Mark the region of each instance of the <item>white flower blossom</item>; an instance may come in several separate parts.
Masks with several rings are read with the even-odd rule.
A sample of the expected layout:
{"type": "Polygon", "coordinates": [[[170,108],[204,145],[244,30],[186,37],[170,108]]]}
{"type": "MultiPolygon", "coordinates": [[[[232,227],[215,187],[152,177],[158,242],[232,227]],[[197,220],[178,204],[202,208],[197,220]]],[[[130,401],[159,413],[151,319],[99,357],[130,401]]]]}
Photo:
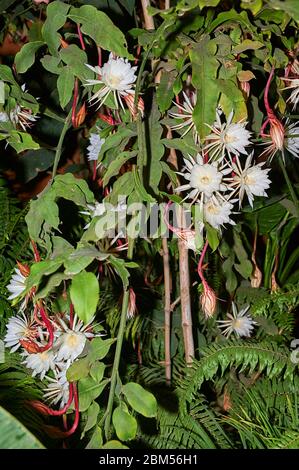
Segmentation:
{"type": "Polygon", "coordinates": [[[231,167],[233,176],[226,179],[231,183],[229,183],[234,190],[234,192],[238,192],[239,200],[239,207],[240,209],[245,193],[246,193],[250,205],[253,205],[254,196],[267,196],[265,190],[269,188],[271,182],[268,176],[269,169],[262,169],[264,162],[255,165],[251,165],[253,153],[247,157],[244,168],[242,169],[239,158],[232,162],[231,167]]]}
{"type": "Polygon", "coordinates": [[[129,94],[134,94],[133,87],[137,77],[135,73],[137,69],[137,67],[130,64],[127,59],[115,57],[111,53],[107,62],[101,67],[97,66],[93,67],[88,64],[85,65],[100,77],[97,79],[88,79],[86,84],[90,86],[97,85],[103,85],[92,97],[90,100],[91,103],[99,103],[98,108],[104,104],[110,93],[113,93],[116,106],[120,103],[123,108],[123,106],[121,98],[129,94]]]}
{"type": "Polygon", "coordinates": [[[227,313],[228,320],[218,320],[219,327],[224,329],[222,334],[228,338],[232,333],[235,333],[237,337],[250,337],[256,323],[247,312],[249,311],[249,306],[242,309],[238,312],[236,305],[232,302],[232,313],[227,313]]]}
{"type": "Polygon", "coordinates": [[[290,125],[286,128],[285,147],[285,149],[289,151],[294,157],[298,158],[299,156],[299,126],[298,122],[297,122],[290,125]]]}
{"type": "Polygon", "coordinates": [[[181,120],[182,122],[171,126],[171,129],[178,130],[182,129],[186,127],[186,129],[182,136],[183,137],[191,130],[193,130],[194,139],[196,143],[199,141],[198,135],[193,118],[193,113],[197,98],[196,93],[191,93],[190,98],[183,90],[183,95],[184,99],[182,104],[177,103],[173,102],[178,109],[178,112],[170,112],[168,113],[170,117],[181,120]]]}
{"type": "Polygon", "coordinates": [[[13,274],[11,279],[9,283],[6,287],[9,292],[10,292],[10,297],[9,295],[8,299],[11,300],[20,296],[26,289],[26,277],[21,273],[20,269],[16,268],[15,269],[15,274],[13,274]]]}
{"type": "Polygon", "coordinates": [[[40,375],[41,381],[45,376],[45,375],[50,369],[54,370],[55,366],[56,358],[54,352],[51,350],[47,350],[42,352],[36,353],[29,353],[25,352],[21,354],[26,357],[23,362],[28,368],[32,369],[32,376],[40,375]]]}
{"type": "Polygon", "coordinates": [[[68,401],[69,397],[69,387],[70,385],[66,377],[66,370],[59,372],[55,372],[55,378],[48,376],[44,377],[49,381],[47,388],[44,389],[44,398],[49,401],[51,405],[55,405],[59,403],[61,409],[64,407],[68,401]]]}
{"type": "Polygon", "coordinates": [[[9,116],[11,121],[14,125],[16,128],[18,125],[23,129],[21,130],[26,131],[26,129],[31,127],[36,121],[38,117],[33,115],[31,110],[19,105],[15,105],[17,106],[11,111],[9,116]]]}
{"type": "Polygon", "coordinates": [[[230,217],[232,213],[233,206],[232,201],[230,202],[222,198],[213,195],[210,199],[203,203],[203,209],[204,221],[209,223],[213,227],[219,230],[223,224],[229,223],[235,226],[235,223],[230,217]]]}
{"type": "Polygon", "coordinates": [[[58,361],[64,360],[68,360],[73,361],[82,353],[87,339],[93,338],[95,334],[91,332],[91,325],[94,319],[92,318],[89,323],[85,324],[75,315],[72,328],[68,327],[62,319],[58,319],[61,326],[60,335],[57,342],[58,351],[57,356],[58,361]]]}
{"type": "Polygon", "coordinates": [[[105,139],[102,139],[99,135],[95,133],[91,133],[89,138],[90,144],[87,148],[88,156],[88,161],[97,161],[100,152],[103,144],[105,143],[105,139]]]}
{"type": "Polygon", "coordinates": [[[6,347],[11,348],[11,352],[15,352],[20,346],[20,340],[33,340],[36,336],[36,326],[31,318],[27,318],[22,311],[19,315],[11,317],[8,322],[6,328],[8,329],[4,338],[4,342],[6,347]]]}
{"type": "Polygon", "coordinates": [[[205,163],[203,158],[199,153],[195,159],[189,155],[189,159],[184,159],[186,170],[187,171],[178,173],[183,176],[189,183],[182,185],[175,189],[176,192],[191,190],[186,198],[195,200],[201,193],[208,198],[211,197],[214,192],[224,191],[228,188],[222,183],[223,176],[231,171],[223,168],[220,172],[218,166],[218,162],[205,163]]]}
{"type": "Polygon", "coordinates": [[[226,123],[222,123],[220,117],[222,112],[218,110],[216,112],[216,123],[212,126],[208,125],[213,132],[207,136],[205,140],[210,141],[204,148],[211,153],[212,158],[223,158],[226,151],[230,155],[248,154],[247,146],[251,144],[249,139],[251,136],[251,132],[245,129],[247,122],[232,123],[233,111],[230,114],[226,123]]]}

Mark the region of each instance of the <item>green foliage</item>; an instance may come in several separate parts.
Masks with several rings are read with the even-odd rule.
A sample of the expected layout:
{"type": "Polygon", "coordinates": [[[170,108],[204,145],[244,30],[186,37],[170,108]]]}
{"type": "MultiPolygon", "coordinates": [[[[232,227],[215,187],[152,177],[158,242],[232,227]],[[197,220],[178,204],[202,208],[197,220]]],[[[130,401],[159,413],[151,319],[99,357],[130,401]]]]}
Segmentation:
{"type": "Polygon", "coordinates": [[[1,407],[0,408],[0,423],[1,421],[0,429],[1,433],[0,446],[1,449],[41,449],[45,447],[15,418],[1,407]]]}

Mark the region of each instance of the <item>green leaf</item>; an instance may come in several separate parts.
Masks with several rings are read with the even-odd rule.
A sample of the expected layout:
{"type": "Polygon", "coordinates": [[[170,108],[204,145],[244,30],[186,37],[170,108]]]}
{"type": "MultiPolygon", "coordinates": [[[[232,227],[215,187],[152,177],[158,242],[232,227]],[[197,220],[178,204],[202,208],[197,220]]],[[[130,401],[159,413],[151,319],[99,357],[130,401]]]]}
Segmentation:
{"type": "Polygon", "coordinates": [[[87,254],[89,249],[79,247],[74,251],[70,255],[68,259],[64,262],[65,270],[65,274],[73,275],[78,273],[87,267],[95,258],[98,253],[96,249],[90,251],[95,251],[91,254],[87,254]]]}
{"type": "Polygon", "coordinates": [[[35,241],[40,240],[41,232],[44,222],[46,222],[48,226],[57,229],[59,224],[59,213],[57,204],[55,202],[55,193],[52,191],[48,191],[42,194],[39,198],[35,200],[31,200],[30,204],[30,208],[28,213],[25,218],[27,224],[30,237],[35,241]]]}
{"type": "MultiPolygon", "coordinates": [[[[87,420],[81,436],[81,440],[83,438],[86,432],[87,432],[94,427],[97,423],[97,419],[99,414],[100,408],[98,404],[95,401],[91,403],[91,404],[87,411],[87,420]]],[[[102,440],[100,444],[101,445],[102,444],[102,440]]]]}
{"type": "Polygon", "coordinates": [[[75,311],[78,316],[84,323],[88,323],[91,319],[95,313],[99,298],[99,283],[94,273],[83,271],[73,277],[70,290],[70,294],[72,302],[74,306],[75,311]]]}
{"type": "Polygon", "coordinates": [[[219,103],[227,117],[233,109],[234,115],[233,117],[234,121],[239,121],[247,117],[247,108],[244,97],[241,91],[238,87],[235,81],[229,80],[217,79],[216,81],[219,90],[222,94],[219,103]]]}
{"type": "Polygon", "coordinates": [[[15,149],[17,153],[20,153],[26,150],[30,150],[31,149],[36,150],[40,148],[39,144],[33,140],[32,136],[30,134],[23,132],[15,131],[15,130],[10,132],[10,136],[7,138],[7,142],[15,149]]]}
{"type": "Polygon", "coordinates": [[[261,48],[264,47],[264,43],[263,43],[259,41],[254,41],[247,39],[246,39],[240,44],[236,45],[233,49],[233,53],[235,54],[239,54],[247,50],[256,50],[261,48]]]}
{"type": "Polygon", "coordinates": [[[90,369],[90,375],[93,379],[99,383],[103,380],[105,370],[106,366],[104,363],[98,361],[94,363],[93,363],[90,369]]]}
{"type": "Polygon", "coordinates": [[[111,440],[107,442],[100,448],[103,449],[127,449],[129,448],[120,442],[116,440],[111,440]]]}
{"type": "Polygon", "coordinates": [[[213,251],[215,251],[219,245],[220,240],[219,239],[219,235],[218,230],[206,223],[205,222],[205,226],[207,234],[207,238],[210,246],[213,251]]]}
{"type": "Polygon", "coordinates": [[[33,42],[30,42],[22,46],[21,50],[17,53],[15,57],[15,61],[16,69],[18,73],[25,73],[33,64],[35,60],[35,55],[38,49],[44,44],[43,41],[37,41],[33,42]]]}
{"type": "Polygon", "coordinates": [[[89,360],[87,356],[86,357],[79,359],[78,359],[67,369],[66,376],[68,381],[70,382],[77,381],[86,377],[89,373],[89,360]]]}
{"type": "Polygon", "coordinates": [[[268,2],[267,2],[269,6],[275,9],[278,9],[283,11],[290,15],[295,21],[299,22],[299,16],[298,1],[296,0],[284,0],[286,1],[278,0],[268,0],[268,2]]]}
{"type": "Polygon", "coordinates": [[[5,65],[0,65],[0,79],[5,82],[7,82],[13,85],[19,86],[15,80],[13,76],[11,68],[5,65]]]}
{"type": "Polygon", "coordinates": [[[94,203],[94,195],[90,190],[86,181],[82,179],[75,178],[73,174],[68,173],[63,175],[57,175],[52,186],[52,190],[55,194],[57,198],[61,197],[65,199],[69,200],[80,206],[85,206],[89,203],[94,203]]]}
{"type": "Polygon", "coordinates": [[[109,182],[112,176],[114,176],[118,174],[121,167],[130,159],[136,156],[138,152],[134,151],[124,151],[126,152],[122,152],[115,158],[117,159],[113,160],[107,169],[103,178],[103,185],[106,186],[109,182]]]}
{"type": "Polygon", "coordinates": [[[157,194],[158,192],[158,187],[162,174],[162,169],[159,163],[164,154],[164,146],[161,141],[163,129],[159,121],[160,119],[160,113],[157,106],[157,104],[154,100],[148,122],[148,135],[149,141],[147,144],[147,153],[148,163],[150,164],[149,171],[149,185],[153,191],[157,194]]]}
{"type": "MultiPolygon", "coordinates": [[[[103,443],[102,432],[101,428],[98,426],[97,426],[93,434],[91,439],[88,444],[87,443],[86,449],[97,449],[101,448],[103,443]]],[[[92,405],[91,406],[92,408],[92,405]]],[[[89,414],[89,411],[88,412],[89,414]]]]}
{"type": "Polygon", "coordinates": [[[53,260],[47,260],[41,261],[32,265],[30,269],[30,274],[26,282],[27,288],[30,289],[35,286],[37,286],[40,282],[43,276],[52,274],[54,272],[60,267],[63,261],[63,259],[57,259],[53,260]]]}
{"type": "Polygon", "coordinates": [[[57,31],[64,26],[67,17],[66,16],[69,10],[70,6],[60,1],[54,1],[49,4],[47,8],[47,16],[42,29],[42,33],[44,40],[47,44],[48,48],[50,52],[53,56],[58,56],[58,50],[60,43],[61,35],[57,31]]]}
{"type": "Polygon", "coordinates": [[[137,423],[136,419],[132,416],[120,406],[115,409],[113,413],[112,418],[113,425],[115,429],[117,437],[122,441],[127,441],[135,438],[137,430],[137,423]]]}
{"type": "Polygon", "coordinates": [[[81,24],[81,31],[90,37],[95,41],[96,45],[121,57],[127,57],[133,60],[133,57],[128,52],[125,37],[121,31],[116,27],[107,15],[103,12],[90,5],[84,5],[79,8],[71,8],[70,14],[68,16],[75,22],[81,24]]]}
{"type": "Polygon", "coordinates": [[[38,291],[35,295],[35,299],[38,300],[38,299],[47,297],[52,290],[57,290],[56,288],[64,281],[70,279],[70,276],[65,275],[64,273],[59,272],[50,276],[42,289],[38,290],[38,291]]]}
{"type": "Polygon", "coordinates": [[[54,74],[60,74],[62,67],[61,61],[59,57],[54,57],[50,55],[45,55],[40,61],[45,69],[50,72],[54,74]]]}
{"type": "Polygon", "coordinates": [[[130,406],[137,412],[141,414],[146,417],[155,417],[157,413],[157,403],[155,398],[153,394],[147,391],[140,385],[136,383],[130,382],[123,386],[122,391],[126,398],[130,406]]]}
{"type": "Polygon", "coordinates": [[[93,78],[93,73],[86,65],[88,62],[87,54],[76,45],[72,44],[66,48],[60,49],[60,56],[63,62],[68,65],[71,72],[83,82],[87,79],[93,78]]]}
{"type": "Polygon", "coordinates": [[[190,55],[192,66],[192,82],[197,90],[197,101],[193,113],[193,118],[201,140],[203,140],[210,131],[206,124],[210,125],[214,122],[219,93],[216,77],[219,63],[215,56],[214,44],[210,40],[209,36],[203,36],[200,42],[190,51],[190,55]]]}
{"type": "Polygon", "coordinates": [[[121,278],[123,285],[124,289],[128,289],[127,288],[129,284],[129,280],[128,282],[130,276],[129,272],[126,268],[125,260],[120,258],[117,258],[110,254],[109,261],[114,268],[117,273],[121,278]]]}
{"type": "Polygon", "coordinates": [[[135,185],[133,173],[129,171],[129,172],[125,173],[118,178],[115,182],[113,186],[113,190],[105,200],[110,203],[114,205],[118,204],[118,196],[129,196],[132,192],[134,188],[135,185]]]}
{"type": "Polygon", "coordinates": [[[94,362],[98,360],[100,360],[106,357],[109,351],[111,346],[115,341],[116,340],[112,338],[105,340],[104,341],[101,337],[97,337],[93,339],[93,340],[90,344],[90,350],[88,354],[88,357],[90,362],[94,362]]]}
{"type": "Polygon", "coordinates": [[[52,166],[54,161],[55,156],[55,152],[45,148],[35,150],[30,150],[25,153],[20,157],[20,161],[22,165],[23,169],[23,175],[25,184],[37,176],[39,172],[43,172],[52,166]]]}
{"type": "Polygon", "coordinates": [[[202,8],[207,7],[214,7],[218,5],[220,1],[221,0],[198,0],[199,7],[202,9],[202,8]]]}
{"type": "Polygon", "coordinates": [[[0,407],[0,449],[43,449],[44,447],[36,437],[21,423],[17,419],[4,409],[5,408],[0,407]]]}
{"type": "Polygon", "coordinates": [[[174,96],[173,87],[174,82],[177,75],[177,71],[173,70],[169,71],[167,70],[163,70],[160,82],[157,89],[157,101],[160,112],[163,113],[171,107],[172,101],[174,96]]]}
{"type": "Polygon", "coordinates": [[[63,67],[57,81],[57,86],[59,97],[60,104],[62,108],[66,108],[65,107],[69,102],[72,97],[74,88],[74,83],[75,79],[73,74],[69,66],[64,66],[66,67],[63,67]]]}
{"type": "Polygon", "coordinates": [[[79,405],[79,409],[81,412],[87,410],[92,402],[98,397],[99,397],[107,385],[110,381],[107,379],[100,383],[94,380],[90,377],[87,377],[79,380],[78,385],[79,405]]]}

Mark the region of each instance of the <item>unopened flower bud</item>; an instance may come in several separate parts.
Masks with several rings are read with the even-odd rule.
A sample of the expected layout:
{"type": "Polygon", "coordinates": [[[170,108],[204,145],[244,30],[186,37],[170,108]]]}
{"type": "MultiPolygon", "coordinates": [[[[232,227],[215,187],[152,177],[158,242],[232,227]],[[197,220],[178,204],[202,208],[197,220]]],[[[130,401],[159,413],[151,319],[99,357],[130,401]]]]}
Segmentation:
{"type": "Polygon", "coordinates": [[[135,103],[135,95],[129,94],[128,94],[123,97],[128,107],[133,118],[136,118],[139,110],[140,114],[141,113],[142,118],[144,114],[144,102],[142,98],[140,96],[138,99],[137,108],[136,110],[135,103]]]}
{"type": "Polygon", "coordinates": [[[207,285],[209,284],[205,284],[204,287],[204,291],[201,296],[200,299],[202,310],[206,318],[207,319],[213,316],[216,310],[216,306],[217,302],[216,296],[214,290],[207,285]]]}
{"type": "Polygon", "coordinates": [[[250,95],[250,91],[251,89],[250,82],[248,81],[240,81],[240,85],[241,89],[247,97],[247,99],[250,95]]]}

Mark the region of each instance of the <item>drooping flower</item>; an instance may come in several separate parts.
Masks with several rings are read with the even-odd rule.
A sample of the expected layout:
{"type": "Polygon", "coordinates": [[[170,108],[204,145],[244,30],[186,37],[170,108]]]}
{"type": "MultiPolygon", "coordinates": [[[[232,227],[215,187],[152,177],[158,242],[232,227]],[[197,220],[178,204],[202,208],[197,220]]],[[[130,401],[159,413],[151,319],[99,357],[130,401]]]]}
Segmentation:
{"type": "Polygon", "coordinates": [[[243,170],[239,158],[237,158],[231,163],[232,177],[226,179],[234,190],[234,192],[238,192],[239,200],[239,206],[240,208],[245,194],[246,193],[250,205],[253,205],[254,196],[267,196],[265,190],[269,188],[271,182],[268,176],[270,169],[262,169],[264,162],[259,164],[251,165],[253,153],[247,157],[244,168],[243,170]]]}
{"type": "Polygon", "coordinates": [[[208,285],[206,281],[202,283],[204,288],[203,292],[200,297],[201,307],[205,317],[207,319],[212,317],[216,311],[217,301],[216,295],[213,289],[208,285]]]}
{"type": "Polygon", "coordinates": [[[232,122],[234,112],[232,111],[228,117],[226,123],[222,123],[220,117],[223,111],[216,110],[216,121],[212,126],[208,125],[212,132],[206,138],[207,144],[204,149],[212,153],[211,154],[212,158],[223,158],[226,151],[230,155],[248,154],[246,147],[250,145],[251,132],[246,129],[247,121],[235,123],[232,122]]]}
{"type": "Polygon", "coordinates": [[[36,121],[38,117],[37,116],[32,114],[32,110],[19,105],[16,105],[14,109],[11,111],[9,116],[11,121],[15,127],[18,127],[18,125],[24,130],[22,131],[26,131],[26,129],[32,127],[32,126],[36,121]]]}
{"type": "Polygon", "coordinates": [[[199,139],[198,136],[193,118],[193,113],[196,102],[197,97],[196,93],[191,93],[189,97],[183,90],[183,95],[184,99],[182,104],[173,102],[178,109],[178,112],[168,112],[169,116],[175,119],[183,121],[171,126],[171,129],[176,130],[184,129],[186,126],[186,129],[182,135],[183,138],[190,130],[193,130],[194,139],[197,144],[199,139]]]}
{"type": "Polygon", "coordinates": [[[217,197],[214,194],[210,199],[203,204],[203,210],[204,218],[205,222],[208,222],[213,228],[220,229],[223,225],[227,223],[234,225],[236,224],[230,217],[232,214],[233,205],[232,201],[230,202],[223,198],[217,197]]]}
{"type": "Polygon", "coordinates": [[[226,191],[226,186],[222,183],[223,175],[230,171],[226,169],[219,171],[217,162],[205,163],[203,158],[199,153],[195,159],[189,155],[189,159],[184,159],[186,170],[187,171],[178,173],[183,176],[189,183],[182,185],[175,189],[176,192],[191,190],[187,196],[187,198],[195,200],[201,193],[208,198],[211,197],[214,192],[222,191],[226,191]]]}
{"type": "Polygon", "coordinates": [[[10,292],[10,296],[7,298],[10,300],[14,299],[20,296],[26,289],[26,277],[29,275],[25,276],[25,272],[22,273],[20,269],[19,268],[15,268],[15,274],[13,274],[11,279],[9,283],[6,287],[9,292],[10,292]]]}
{"type": "Polygon", "coordinates": [[[55,372],[55,378],[48,376],[44,377],[49,381],[47,388],[44,389],[44,398],[49,401],[51,405],[55,405],[59,403],[60,408],[64,407],[68,401],[69,397],[69,383],[66,377],[66,371],[64,370],[60,372],[55,372]]]}
{"type": "Polygon", "coordinates": [[[121,98],[129,94],[134,94],[133,86],[137,78],[135,74],[138,66],[131,66],[127,59],[115,57],[111,53],[107,62],[101,67],[97,66],[93,67],[88,64],[85,65],[100,77],[97,79],[88,79],[86,84],[90,86],[99,85],[104,85],[90,99],[90,103],[98,103],[98,108],[103,105],[110,94],[113,93],[116,107],[120,104],[123,106],[121,98]]]}
{"type": "Polygon", "coordinates": [[[32,318],[27,318],[22,311],[19,315],[11,317],[8,322],[6,328],[8,329],[4,338],[4,342],[6,347],[11,348],[11,352],[15,352],[21,345],[20,340],[32,340],[36,337],[37,333],[37,326],[32,318]]]}
{"type": "Polygon", "coordinates": [[[100,152],[103,144],[105,143],[105,139],[102,139],[99,134],[93,133],[91,133],[89,138],[90,144],[87,148],[88,154],[88,161],[97,161],[100,152]]]}
{"type": "Polygon", "coordinates": [[[236,305],[232,302],[232,313],[227,313],[228,320],[218,320],[219,327],[224,329],[222,334],[228,338],[232,333],[235,333],[237,337],[250,337],[256,323],[248,313],[249,306],[242,309],[238,312],[236,305]]]}
{"type": "Polygon", "coordinates": [[[50,350],[37,353],[30,353],[25,352],[21,354],[26,357],[23,363],[30,369],[32,369],[32,376],[40,375],[41,381],[45,376],[50,369],[54,370],[56,363],[56,358],[54,352],[50,350]]]}
{"type": "Polygon", "coordinates": [[[60,329],[60,334],[57,343],[58,350],[57,357],[58,361],[68,360],[73,361],[82,353],[85,346],[86,340],[94,337],[95,335],[91,330],[91,325],[94,319],[93,318],[85,325],[75,314],[74,321],[72,327],[68,327],[64,321],[59,317],[60,329]]]}

